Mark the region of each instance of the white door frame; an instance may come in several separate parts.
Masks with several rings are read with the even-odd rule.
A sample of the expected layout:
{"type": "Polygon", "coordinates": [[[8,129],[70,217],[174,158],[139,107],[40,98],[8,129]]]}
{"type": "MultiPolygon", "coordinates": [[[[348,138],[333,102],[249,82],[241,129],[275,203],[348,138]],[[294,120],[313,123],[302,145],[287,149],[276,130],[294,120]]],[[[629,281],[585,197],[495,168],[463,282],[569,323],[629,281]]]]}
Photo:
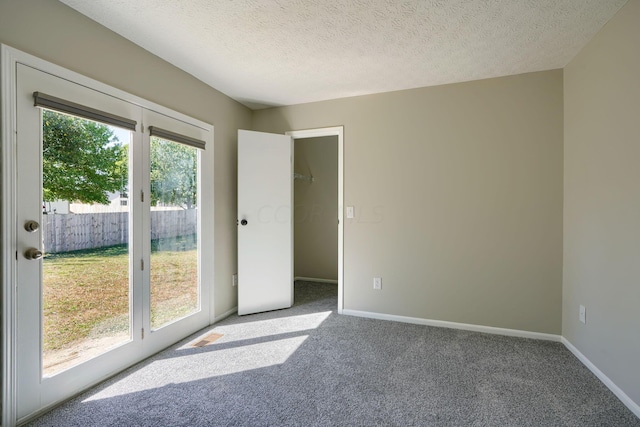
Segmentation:
{"type": "Polygon", "coordinates": [[[344,246],[344,222],[343,213],[344,191],[344,155],[344,126],[331,127],[291,131],[284,133],[290,136],[294,139],[294,148],[296,139],[313,138],[317,137],[338,136],[338,313],[343,315],[344,303],[344,276],[343,272],[344,262],[343,252],[344,246]]]}
{"type": "Polygon", "coordinates": [[[16,247],[16,198],[15,177],[16,169],[15,128],[17,114],[16,109],[16,94],[14,88],[16,77],[16,67],[17,59],[13,50],[1,45],[0,55],[1,63],[0,111],[2,115],[0,158],[1,162],[2,186],[0,196],[2,200],[0,215],[2,231],[1,255],[2,267],[2,404],[2,416],[1,425],[10,427],[15,425],[17,409],[16,388],[16,377],[15,362],[17,353],[16,348],[16,290],[17,264],[13,254],[16,247]]]}

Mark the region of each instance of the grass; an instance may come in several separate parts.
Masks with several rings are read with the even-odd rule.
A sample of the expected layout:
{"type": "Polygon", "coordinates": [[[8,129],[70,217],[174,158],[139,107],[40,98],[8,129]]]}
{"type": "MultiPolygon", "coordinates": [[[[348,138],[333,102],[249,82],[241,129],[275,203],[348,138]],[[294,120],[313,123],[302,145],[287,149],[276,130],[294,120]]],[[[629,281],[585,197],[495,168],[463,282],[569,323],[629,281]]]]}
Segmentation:
{"type": "MultiPolygon", "coordinates": [[[[87,339],[100,338],[129,331],[129,312],[130,296],[129,273],[129,256],[126,244],[110,247],[45,255],[43,266],[44,351],[68,348],[87,339]]],[[[152,242],[151,267],[151,322],[153,328],[158,328],[164,324],[193,312],[198,309],[197,268],[197,252],[192,236],[177,239],[163,239],[152,242]]]]}

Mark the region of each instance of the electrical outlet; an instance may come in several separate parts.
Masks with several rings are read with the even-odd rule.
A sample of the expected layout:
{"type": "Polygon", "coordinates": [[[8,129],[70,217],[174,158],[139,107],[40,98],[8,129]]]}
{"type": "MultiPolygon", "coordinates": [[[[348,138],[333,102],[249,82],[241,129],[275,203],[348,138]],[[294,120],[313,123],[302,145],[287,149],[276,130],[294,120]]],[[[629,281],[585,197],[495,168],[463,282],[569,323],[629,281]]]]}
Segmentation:
{"type": "Polygon", "coordinates": [[[373,289],[377,290],[381,290],[381,278],[379,277],[374,277],[373,282],[373,289]]]}
{"type": "Polygon", "coordinates": [[[238,274],[233,274],[232,277],[232,286],[237,286],[238,284],[238,274]]]}
{"type": "Polygon", "coordinates": [[[586,310],[585,306],[581,305],[579,307],[579,321],[584,324],[586,324],[586,310]]]}

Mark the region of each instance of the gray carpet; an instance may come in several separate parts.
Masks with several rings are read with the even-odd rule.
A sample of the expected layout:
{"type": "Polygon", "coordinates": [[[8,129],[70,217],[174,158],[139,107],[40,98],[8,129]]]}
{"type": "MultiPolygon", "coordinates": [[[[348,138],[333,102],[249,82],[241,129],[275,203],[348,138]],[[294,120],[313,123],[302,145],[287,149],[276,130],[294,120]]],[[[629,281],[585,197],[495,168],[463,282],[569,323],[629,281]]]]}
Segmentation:
{"type": "Polygon", "coordinates": [[[187,339],[59,407],[30,424],[39,426],[364,426],[640,426],[640,421],[560,343],[556,343],[337,315],[335,311],[337,286],[298,281],[295,288],[296,304],[292,309],[241,317],[233,316],[187,339]],[[212,344],[198,348],[191,346],[212,331],[225,335],[212,344]]]}

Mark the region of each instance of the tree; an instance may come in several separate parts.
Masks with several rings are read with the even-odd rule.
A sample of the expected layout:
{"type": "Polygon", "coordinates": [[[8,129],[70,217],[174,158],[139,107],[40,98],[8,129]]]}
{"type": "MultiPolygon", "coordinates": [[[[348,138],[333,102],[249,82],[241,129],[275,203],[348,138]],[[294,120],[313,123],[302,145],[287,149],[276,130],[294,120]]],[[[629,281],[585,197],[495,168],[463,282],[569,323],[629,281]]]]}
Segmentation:
{"type": "Polygon", "coordinates": [[[197,149],[192,147],[158,138],[151,137],[150,157],[151,169],[150,173],[151,195],[151,205],[179,206],[185,209],[194,209],[197,205],[197,149]]]}
{"type": "MultiPolygon", "coordinates": [[[[45,110],[43,114],[43,200],[47,202],[58,200],[78,201],[84,203],[109,204],[109,192],[125,192],[128,186],[128,147],[120,142],[109,127],[99,123],[45,110]]],[[[197,149],[179,143],[151,137],[150,162],[151,205],[179,206],[185,209],[194,209],[197,205],[197,149]]]]}
{"type": "Polygon", "coordinates": [[[63,200],[105,204],[109,203],[108,192],[125,192],[128,182],[128,163],[127,146],[120,143],[108,126],[99,123],[45,110],[43,116],[43,201],[63,200]]]}

